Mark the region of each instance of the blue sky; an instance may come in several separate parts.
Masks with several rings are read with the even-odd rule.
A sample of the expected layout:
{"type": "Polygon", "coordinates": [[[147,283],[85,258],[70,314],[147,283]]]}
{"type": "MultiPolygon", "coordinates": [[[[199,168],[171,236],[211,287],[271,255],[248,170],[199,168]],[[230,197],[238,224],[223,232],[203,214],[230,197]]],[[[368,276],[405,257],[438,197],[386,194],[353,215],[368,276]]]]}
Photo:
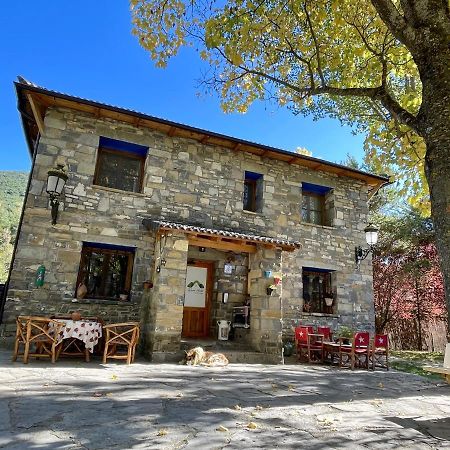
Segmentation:
{"type": "Polygon", "coordinates": [[[201,74],[200,63],[195,53],[186,51],[172,61],[167,69],[156,69],[146,53],[131,34],[131,21],[128,2],[124,0],[78,0],[74,2],[24,0],[20,2],[4,2],[0,22],[0,123],[2,140],[0,146],[0,170],[29,170],[30,163],[17,110],[13,82],[19,74],[39,85],[70,94],[129,108],[160,117],[217,132],[289,150],[302,146],[312,151],[315,157],[338,162],[344,160],[347,153],[362,159],[363,136],[352,136],[349,127],[342,127],[337,120],[325,119],[315,122],[311,119],[293,115],[288,111],[269,104],[255,104],[246,115],[221,113],[218,97],[214,95],[198,97],[197,81],[201,74]]]}

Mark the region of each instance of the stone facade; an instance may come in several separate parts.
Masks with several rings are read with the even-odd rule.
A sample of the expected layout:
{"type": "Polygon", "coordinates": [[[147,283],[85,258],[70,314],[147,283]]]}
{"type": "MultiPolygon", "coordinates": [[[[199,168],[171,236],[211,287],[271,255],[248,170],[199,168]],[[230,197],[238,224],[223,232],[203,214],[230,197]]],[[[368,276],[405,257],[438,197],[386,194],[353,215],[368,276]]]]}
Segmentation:
{"type": "Polygon", "coordinates": [[[216,320],[229,317],[231,307],[242,303],[247,295],[251,296],[252,319],[249,338],[255,348],[262,352],[275,353],[280,352],[281,340],[292,336],[292,327],[299,323],[330,324],[335,328],[340,324],[366,329],[374,329],[371,262],[363,261],[359,272],[354,269],[354,246],[363,244],[367,213],[367,185],[361,181],[243,152],[226,149],[189,139],[166,135],[157,131],[69,109],[48,108],[45,118],[45,130],[39,141],[10,283],[2,328],[3,333],[12,333],[15,315],[65,313],[75,310],[91,315],[101,315],[107,322],[141,320],[148,352],[176,352],[179,348],[183,310],[184,276],[189,258],[215,260],[214,294],[217,301],[222,291],[231,293],[228,306],[216,301],[213,307],[210,328],[211,337],[217,334],[216,320]],[[155,246],[159,237],[142,226],[142,220],[148,217],[226,229],[234,229],[266,236],[292,239],[302,242],[302,248],[293,252],[260,248],[256,254],[237,254],[233,257],[235,268],[233,278],[221,276],[227,253],[209,250],[202,257],[196,248],[189,247],[186,235],[174,233],[168,239],[165,265],[159,273],[155,271],[155,246]],[[92,300],[73,302],[83,241],[135,247],[132,287],[129,302],[92,300]],[[125,192],[93,184],[100,135],[149,147],[146,159],[142,193],[125,192]],[[332,314],[307,314],[303,312],[302,283],[302,266],[333,270],[335,298],[332,314]],[[303,182],[332,187],[332,197],[327,198],[327,210],[332,226],[318,226],[302,222],[300,213],[303,182]],[[65,164],[69,174],[57,224],[51,225],[47,193],[45,188],[48,169],[58,163],[65,164]],[[243,211],[244,171],[263,174],[263,199],[261,214],[243,211]],[[268,269],[284,273],[282,286],[272,298],[265,294],[267,283],[261,272],[268,269]],[[46,267],[45,285],[38,288],[34,285],[36,269],[42,264],[46,267]],[[143,291],[143,281],[153,279],[154,287],[149,293],[143,291]]]}

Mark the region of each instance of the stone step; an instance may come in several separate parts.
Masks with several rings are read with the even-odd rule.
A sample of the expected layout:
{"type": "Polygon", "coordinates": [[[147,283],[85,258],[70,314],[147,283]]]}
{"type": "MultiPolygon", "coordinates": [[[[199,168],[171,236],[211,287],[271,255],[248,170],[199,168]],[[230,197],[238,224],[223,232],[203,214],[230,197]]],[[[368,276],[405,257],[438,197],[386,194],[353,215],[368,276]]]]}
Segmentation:
{"type": "Polygon", "coordinates": [[[249,345],[245,343],[233,341],[216,341],[188,340],[186,341],[182,340],[180,345],[181,350],[188,350],[195,347],[202,347],[206,351],[221,351],[230,350],[249,351],[249,352],[253,351],[249,345]]]}

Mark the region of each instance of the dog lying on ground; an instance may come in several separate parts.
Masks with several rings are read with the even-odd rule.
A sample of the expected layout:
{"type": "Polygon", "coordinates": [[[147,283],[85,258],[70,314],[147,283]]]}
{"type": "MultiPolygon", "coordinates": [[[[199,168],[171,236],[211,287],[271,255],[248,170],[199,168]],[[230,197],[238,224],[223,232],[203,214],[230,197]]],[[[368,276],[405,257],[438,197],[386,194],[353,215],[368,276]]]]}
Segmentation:
{"type": "Polygon", "coordinates": [[[195,366],[200,364],[201,365],[212,367],[222,367],[228,365],[229,362],[225,355],[208,351],[204,351],[203,347],[195,347],[186,352],[185,359],[179,363],[182,364],[191,365],[195,366]]]}

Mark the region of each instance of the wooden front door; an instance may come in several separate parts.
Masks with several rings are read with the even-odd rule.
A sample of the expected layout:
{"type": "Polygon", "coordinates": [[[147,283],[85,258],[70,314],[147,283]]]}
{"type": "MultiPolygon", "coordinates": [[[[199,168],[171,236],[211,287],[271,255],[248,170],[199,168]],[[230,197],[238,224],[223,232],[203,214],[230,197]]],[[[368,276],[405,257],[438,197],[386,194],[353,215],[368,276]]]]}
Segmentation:
{"type": "Polygon", "coordinates": [[[183,322],[182,335],[185,337],[207,337],[209,329],[209,315],[212,292],[212,283],[213,263],[205,262],[197,262],[191,265],[188,265],[187,270],[183,315],[183,322]]]}

